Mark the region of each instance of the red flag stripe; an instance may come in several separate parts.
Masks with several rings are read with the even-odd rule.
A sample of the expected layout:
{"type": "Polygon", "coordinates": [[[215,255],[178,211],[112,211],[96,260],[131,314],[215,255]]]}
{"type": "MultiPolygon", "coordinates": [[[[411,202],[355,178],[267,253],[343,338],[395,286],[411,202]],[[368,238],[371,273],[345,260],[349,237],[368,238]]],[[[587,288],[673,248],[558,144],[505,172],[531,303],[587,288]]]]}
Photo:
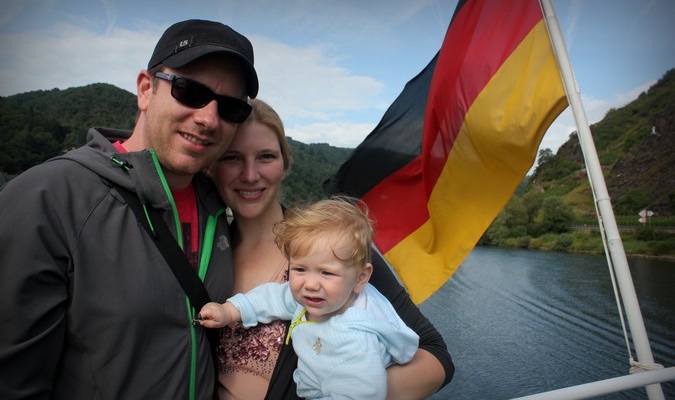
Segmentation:
{"type": "Polygon", "coordinates": [[[532,4],[537,0],[517,0],[503,1],[479,0],[465,3],[450,26],[442,47],[431,85],[424,127],[423,153],[427,196],[431,191],[442,169],[467,112],[479,94],[501,66],[525,37],[542,18],[542,14],[538,4],[533,8],[532,4]]]}
{"type": "Polygon", "coordinates": [[[507,58],[542,17],[539,6],[532,7],[533,0],[503,1],[478,0],[468,2],[457,10],[446,35],[432,79],[424,125],[423,151],[421,155],[373,188],[363,198],[372,210],[378,231],[376,243],[381,252],[385,253],[428,220],[427,202],[461,126],[464,122],[464,116],[478,95],[507,58]],[[423,166],[428,167],[422,175],[423,166]]]}

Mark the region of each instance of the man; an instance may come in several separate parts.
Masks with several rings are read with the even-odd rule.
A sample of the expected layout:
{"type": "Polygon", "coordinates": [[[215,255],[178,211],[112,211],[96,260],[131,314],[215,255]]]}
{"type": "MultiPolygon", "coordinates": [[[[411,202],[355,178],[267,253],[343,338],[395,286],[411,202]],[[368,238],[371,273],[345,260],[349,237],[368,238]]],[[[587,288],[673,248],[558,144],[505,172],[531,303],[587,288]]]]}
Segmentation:
{"type": "Polygon", "coordinates": [[[237,127],[251,112],[247,99],[257,96],[258,84],[250,41],[229,27],[212,21],[188,20],[169,27],[158,42],[146,69],[140,72],[137,79],[139,118],[128,141],[112,143],[97,130],[90,130],[87,145],[30,169],[8,183],[0,192],[0,398],[137,399],[205,399],[213,397],[215,373],[204,328],[192,326],[193,309],[166,261],[121,194],[126,190],[136,196],[147,210],[156,208],[203,281],[212,300],[222,302],[231,289],[231,250],[221,201],[208,180],[197,174],[226,150],[237,127]]]}

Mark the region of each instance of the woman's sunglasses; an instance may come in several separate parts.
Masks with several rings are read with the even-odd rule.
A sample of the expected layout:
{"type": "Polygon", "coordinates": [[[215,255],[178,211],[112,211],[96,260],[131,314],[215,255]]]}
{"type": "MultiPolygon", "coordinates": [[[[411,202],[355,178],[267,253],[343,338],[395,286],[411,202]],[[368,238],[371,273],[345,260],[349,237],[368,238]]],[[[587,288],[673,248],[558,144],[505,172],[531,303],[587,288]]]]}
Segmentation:
{"type": "Polygon", "coordinates": [[[171,82],[171,93],[172,97],[184,105],[196,109],[204,107],[213,100],[217,101],[218,113],[221,119],[237,123],[244,122],[250,114],[252,109],[251,105],[241,99],[229,96],[217,94],[203,84],[187,78],[161,72],[157,72],[153,75],[157,78],[171,82]]]}

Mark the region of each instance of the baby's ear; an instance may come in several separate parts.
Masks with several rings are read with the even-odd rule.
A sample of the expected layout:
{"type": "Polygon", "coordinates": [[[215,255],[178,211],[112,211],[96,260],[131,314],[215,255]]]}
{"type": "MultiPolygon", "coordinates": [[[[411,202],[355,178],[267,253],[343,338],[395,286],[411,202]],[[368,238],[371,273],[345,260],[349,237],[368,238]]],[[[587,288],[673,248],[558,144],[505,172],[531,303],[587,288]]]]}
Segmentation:
{"type": "Polygon", "coordinates": [[[371,276],[373,271],[373,267],[371,263],[367,263],[362,267],[360,268],[358,274],[357,279],[357,283],[354,289],[354,293],[361,293],[366,284],[369,280],[371,276]]]}

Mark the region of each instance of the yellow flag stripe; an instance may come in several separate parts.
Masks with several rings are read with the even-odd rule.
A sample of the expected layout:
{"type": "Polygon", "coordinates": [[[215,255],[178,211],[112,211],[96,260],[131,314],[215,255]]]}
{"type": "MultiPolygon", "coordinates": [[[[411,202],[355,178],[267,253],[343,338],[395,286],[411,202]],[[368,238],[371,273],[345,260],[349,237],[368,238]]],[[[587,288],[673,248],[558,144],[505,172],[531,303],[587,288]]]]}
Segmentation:
{"type": "Polygon", "coordinates": [[[430,218],[422,226],[391,249],[385,255],[406,285],[414,302],[419,304],[440,288],[456,270],[509,199],[535,160],[538,147],[546,130],[567,104],[562,84],[543,19],[525,38],[510,57],[502,65],[476,99],[465,116],[464,122],[431,195],[428,205],[430,218]]]}

